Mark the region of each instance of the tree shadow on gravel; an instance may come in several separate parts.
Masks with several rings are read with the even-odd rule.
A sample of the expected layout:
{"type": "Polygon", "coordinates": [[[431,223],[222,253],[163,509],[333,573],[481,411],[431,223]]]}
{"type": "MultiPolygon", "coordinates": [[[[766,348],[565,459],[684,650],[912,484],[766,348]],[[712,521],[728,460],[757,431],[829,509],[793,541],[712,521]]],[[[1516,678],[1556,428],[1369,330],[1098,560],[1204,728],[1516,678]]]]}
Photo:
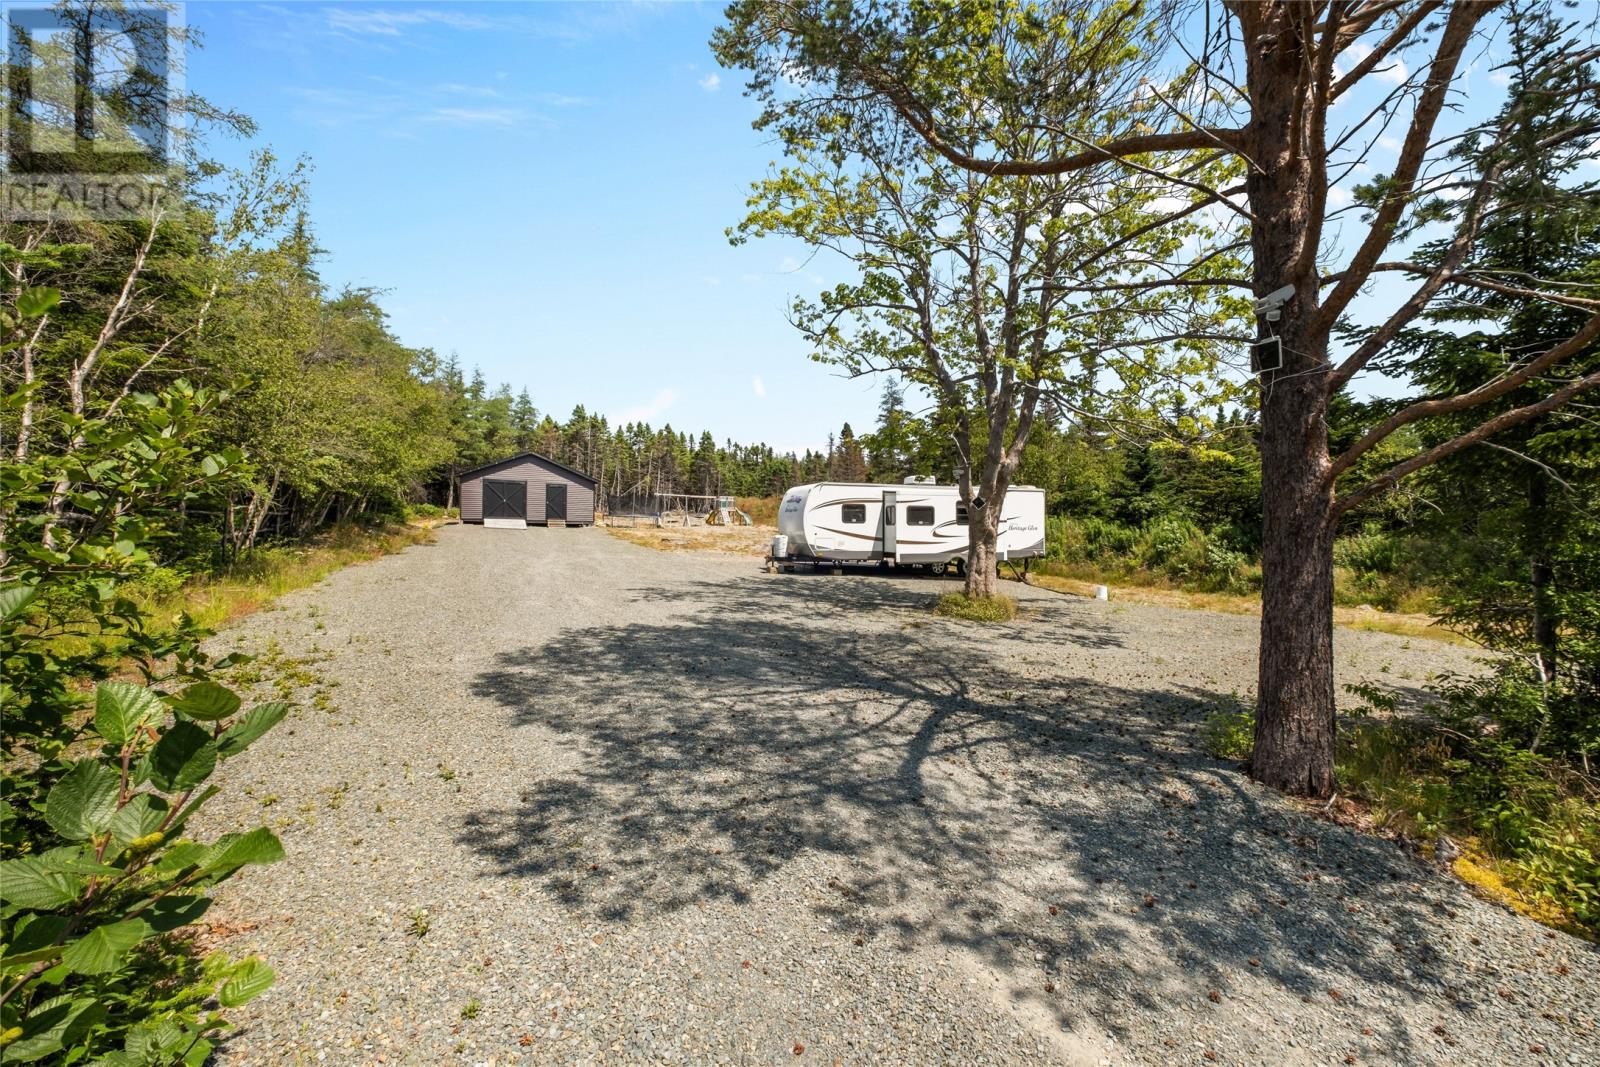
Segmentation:
{"type": "MultiPolygon", "coordinates": [[[[1118,648],[1120,633],[1084,603],[1064,598],[1033,603],[1043,617],[1028,626],[986,627],[934,619],[921,610],[929,594],[886,582],[793,582],[787,576],[634,591],[640,600],[684,607],[673,621],[570,629],[550,644],[503,652],[472,688],[508,708],[515,725],[547,728],[580,755],[580,769],[563,778],[528,782],[517,808],[473,812],[460,835],[509,877],[538,879],[553,898],[587,918],[624,924],[710,901],[749,902],[786,865],[807,859],[809,906],[838,939],[881,939],[908,952],[934,945],[959,947],[1009,974],[1015,995],[1035,999],[1068,1025],[1087,1015],[1122,1037],[1149,1011],[1202,1002],[1247,976],[1326,1003],[1332,990],[1367,1009],[1361,1023],[1385,1027],[1392,1048],[1413,1043],[1405,999],[1447,988],[1451,970],[1427,949],[1442,913],[1413,883],[1430,876],[1390,844],[1308,818],[1195,748],[1198,724],[1225,699],[1207,690],[1146,690],[1056,673],[1040,645],[1118,648]],[[1382,1011],[1358,986],[1396,1003],[1382,1011]],[[1047,981],[1071,989],[1071,998],[1043,991],[1047,981]]],[[[1464,1011],[1479,994],[1449,990],[1464,1011]]]]}

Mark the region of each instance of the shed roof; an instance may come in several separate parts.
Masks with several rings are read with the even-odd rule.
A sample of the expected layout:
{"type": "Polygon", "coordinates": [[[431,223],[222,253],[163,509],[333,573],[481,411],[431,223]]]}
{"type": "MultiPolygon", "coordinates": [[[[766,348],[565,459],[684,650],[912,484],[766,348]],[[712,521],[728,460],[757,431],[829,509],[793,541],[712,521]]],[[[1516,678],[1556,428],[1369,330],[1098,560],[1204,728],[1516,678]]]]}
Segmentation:
{"type": "Polygon", "coordinates": [[[597,487],[597,480],[583,473],[536,452],[527,451],[462,472],[460,477],[464,478],[521,460],[531,458],[556,468],[593,487],[597,487]]]}

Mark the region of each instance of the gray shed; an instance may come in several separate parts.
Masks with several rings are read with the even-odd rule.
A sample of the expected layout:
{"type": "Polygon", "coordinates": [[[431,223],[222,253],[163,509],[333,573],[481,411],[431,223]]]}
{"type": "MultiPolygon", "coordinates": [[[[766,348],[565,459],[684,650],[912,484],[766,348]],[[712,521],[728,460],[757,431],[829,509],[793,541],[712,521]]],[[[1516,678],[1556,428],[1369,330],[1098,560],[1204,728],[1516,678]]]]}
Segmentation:
{"type": "Polygon", "coordinates": [[[460,517],[463,523],[484,523],[495,526],[528,524],[565,525],[590,525],[595,521],[597,484],[594,479],[539,454],[527,452],[465,472],[460,479],[460,517]]]}

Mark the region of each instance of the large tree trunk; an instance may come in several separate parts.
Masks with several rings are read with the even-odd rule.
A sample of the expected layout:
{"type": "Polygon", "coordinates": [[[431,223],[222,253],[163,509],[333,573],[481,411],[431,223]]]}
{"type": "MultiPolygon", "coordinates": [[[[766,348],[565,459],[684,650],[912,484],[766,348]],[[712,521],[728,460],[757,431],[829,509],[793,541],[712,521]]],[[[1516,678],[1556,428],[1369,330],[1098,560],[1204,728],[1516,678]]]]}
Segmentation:
{"type": "MultiPolygon", "coordinates": [[[[1333,535],[1331,490],[1319,487],[1319,470],[1327,464],[1326,435],[1320,430],[1320,407],[1314,396],[1276,397],[1262,433],[1264,528],[1262,612],[1256,725],[1252,774],[1259,781],[1288,793],[1322,797],[1333,792],[1336,719],[1332,641],[1333,535]]],[[[1310,394],[1318,389],[1313,376],[1295,390],[1310,394]]]]}
{"type": "Polygon", "coordinates": [[[965,592],[969,597],[988,598],[998,595],[997,550],[997,527],[990,517],[999,513],[991,506],[983,509],[969,509],[969,547],[966,567],[965,592]]]}
{"type": "Polygon", "coordinates": [[[1247,178],[1249,203],[1257,216],[1251,228],[1256,292],[1259,298],[1291,284],[1296,290],[1274,319],[1258,319],[1258,331],[1280,337],[1282,369],[1261,369],[1261,440],[1263,499],[1263,595],[1253,778],[1285,792],[1320,797],[1332,793],[1336,728],[1332,644],[1332,584],[1333,488],[1327,481],[1327,329],[1319,323],[1319,290],[1315,259],[1327,179],[1321,129],[1305,86],[1307,56],[1291,23],[1305,14],[1289,5],[1241,6],[1242,27],[1244,40],[1258,43],[1248,55],[1249,92],[1253,105],[1249,147],[1255,163],[1247,178]]]}

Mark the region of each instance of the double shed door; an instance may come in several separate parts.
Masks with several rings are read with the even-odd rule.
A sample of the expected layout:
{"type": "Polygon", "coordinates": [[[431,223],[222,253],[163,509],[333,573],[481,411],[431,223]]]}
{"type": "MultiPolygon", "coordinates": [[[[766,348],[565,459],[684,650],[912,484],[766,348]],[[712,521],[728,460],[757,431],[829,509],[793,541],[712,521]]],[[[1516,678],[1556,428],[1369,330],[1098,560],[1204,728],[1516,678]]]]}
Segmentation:
{"type": "Polygon", "coordinates": [[[483,484],[483,519],[509,519],[526,521],[527,515],[526,499],[528,487],[524,481],[495,480],[486,479],[483,484]]]}

